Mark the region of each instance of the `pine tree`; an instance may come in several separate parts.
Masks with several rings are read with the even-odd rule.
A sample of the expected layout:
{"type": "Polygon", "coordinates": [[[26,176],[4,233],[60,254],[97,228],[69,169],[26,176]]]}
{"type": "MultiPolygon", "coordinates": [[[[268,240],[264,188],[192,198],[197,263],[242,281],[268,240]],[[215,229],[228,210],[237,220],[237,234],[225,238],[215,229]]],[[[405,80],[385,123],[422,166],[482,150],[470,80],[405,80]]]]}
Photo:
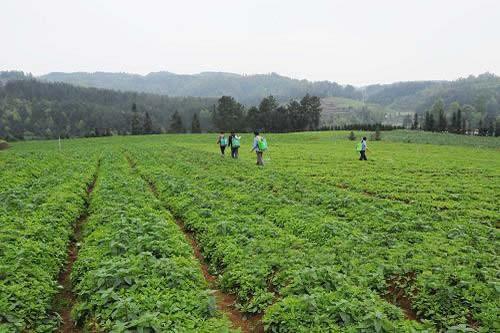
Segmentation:
{"type": "Polygon", "coordinates": [[[460,107],[457,111],[456,121],[456,125],[457,133],[463,133],[462,120],[462,113],[460,107]]]}
{"type": "Polygon", "coordinates": [[[136,103],[133,103],[132,106],[132,110],[131,129],[132,135],[135,135],[142,134],[142,130],[140,125],[139,116],[137,109],[136,103]]]}
{"type": "Polygon", "coordinates": [[[450,129],[450,131],[455,133],[456,132],[458,131],[457,120],[457,114],[455,113],[452,114],[452,119],[450,129]]]}
{"type": "Polygon", "coordinates": [[[419,124],[418,113],[415,113],[414,116],[413,124],[412,125],[412,129],[416,130],[419,129],[419,124]]]}
{"type": "Polygon", "coordinates": [[[191,133],[201,133],[201,127],[199,119],[198,114],[194,113],[196,114],[193,114],[192,122],[192,126],[191,133]]]}
{"type": "Polygon", "coordinates": [[[438,127],[437,125],[438,130],[442,132],[446,131],[448,126],[447,124],[447,120],[445,114],[444,109],[440,109],[438,115],[438,127]]]}
{"type": "Polygon", "coordinates": [[[182,122],[182,119],[178,111],[175,111],[171,118],[170,123],[170,132],[173,133],[184,133],[185,131],[185,129],[182,122]]]}
{"type": "Polygon", "coordinates": [[[376,141],[380,141],[381,139],[381,137],[380,126],[377,125],[374,137],[375,142],[376,141]]]}
{"type": "Polygon", "coordinates": [[[146,134],[152,134],[153,132],[153,127],[151,118],[148,112],[145,112],[143,129],[143,133],[146,134]]]}
{"type": "Polygon", "coordinates": [[[490,121],[489,124],[487,131],[487,135],[490,136],[494,136],[495,132],[495,128],[494,123],[493,121],[490,121]]]}
{"type": "Polygon", "coordinates": [[[424,129],[426,131],[430,131],[430,115],[428,111],[426,111],[425,113],[424,124],[423,130],[424,129]]]}

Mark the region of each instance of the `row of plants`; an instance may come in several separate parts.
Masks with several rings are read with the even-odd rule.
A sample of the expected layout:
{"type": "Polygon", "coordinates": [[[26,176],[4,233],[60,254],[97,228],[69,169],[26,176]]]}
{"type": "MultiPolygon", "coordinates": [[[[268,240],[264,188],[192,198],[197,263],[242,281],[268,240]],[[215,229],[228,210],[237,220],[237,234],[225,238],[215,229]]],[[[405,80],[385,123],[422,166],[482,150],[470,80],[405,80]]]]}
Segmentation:
{"type": "MultiPolygon", "coordinates": [[[[160,159],[161,163],[153,163],[161,158],[153,154],[149,159],[143,155],[138,155],[141,172],[155,182],[163,200],[170,203],[172,208],[196,234],[206,257],[212,265],[213,272],[218,274],[221,288],[237,295],[238,305],[244,312],[255,313],[266,312],[264,322],[269,331],[354,330],[362,327],[368,331],[376,331],[381,324],[385,330],[411,331],[422,326],[415,322],[405,321],[401,310],[385,301],[377,292],[369,289],[365,280],[355,294],[360,298],[356,301],[348,295],[357,284],[341,269],[334,248],[321,245],[318,239],[306,238],[304,224],[287,213],[287,209],[300,211],[304,208],[298,203],[294,206],[290,205],[293,201],[278,193],[269,193],[259,198],[258,184],[236,177],[232,180],[233,174],[219,177],[214,174],[205,175],[200,164],[205,156],[197,159],[195,154],[189,156],[189,162],[184,161],[184,157],[175,156],[176,164],[170,164],[171,160],[160,159]],[[346,309],[341,315],[328,305],[316,307],[304,304],[316,304],[315,300],[334,299],[339,296],[337,301],[352,304],[352,310],[346,309]],[[194,183],[183,175],[196,175],[194,183]],[[304,306],[304,311],[296,311],[294,305],[304,306]],[[268,216],[268,208],[273,210],[274,217],[268,216]],[[259,201],[266,202],[266,207],[259,206],[259,201]],[[276,199],[269,201],[270,195],[276,199]]],[[[209,165],[216,170],[220,165],[211,159],[209,165]]]]}
{"type": "Polygon", "coordinates": [[[231,332],[229,321],[218,312],[215,299],[203,276],[198,262],[194,257],[191,247],[169,213],[155,197],[141,177],[134,172],[117,145],[116,149],[108,150],[103,157],[98,180],[91,199],[89,220],[85,223],[83,243],[71,276],[77,300],[72,314],[79,325],[85,325],[89,330],[119,332],[231,332]]]}
{"type": "MultiPolygon", "coordinates": [[[[195,233],[214,271],[220,274],[219,282],[224,289],[237,294],[240,308],[248,312],[267,312],[264,318],[269,330],[284,331],[337,328],[341,330],[365,328],[365,318],[379,318],[371,322],[374,332],[378,328],[435,330],[472,329],[487,331],[495,328],[497,301],[495,230],[484,224],[472,223],[467,216],[443,215],[427,208],[432,204],[416,205],[337,187],[331,169],[310,167],[303,159],[288,159],[285,166],[269,164],[265,170],[257,170],[247,161],[226,161],[206,152],[206,145],[198,145],[172,139],[168,145],[141,143],[141,149],[133,149],[133,155],[138,160],[141,173],[156,183],[161,196],[195,233]],[[334,305],[325,301],[325,308],[306,305],[333,299],[356,304],[350,290],[361,287],[363,297],[355,308],[363,308],[364,312],[352,316],[348,323],[334,319],[326,309],[334,305]],[[390,281],[395,281],[412,302],[412,310],[422,323],[402,320],[402,312],[385,301],[390,298],[390,281]],[[375,299],[374,307],[365,306],[375,299]]],[[[289,155],[295,154],[300,141],[290,150],[282,149],[289,155]]],[[[310,160],[320,164],[322,154],[310,160]]],[[[381,173],[388,175],[394,171],[392,167],[381,173]]]]}
{"type": "Polygon", "coordinates": [[[87,187],[92,181],[97,160],[96,154],[77,150],[68,151],[65,155],[43,151],[35,152],[18,151],[11,149],[5,159],[0,180],[0,331],[5,332],[27,331],[44,332],[50,331],[58,327],[59,317],[52,310],[53,299],[59,289],[57,278],[67,258],[67,245],[72,234],[73,225],[85,209],[86,191],[87,187]]]}

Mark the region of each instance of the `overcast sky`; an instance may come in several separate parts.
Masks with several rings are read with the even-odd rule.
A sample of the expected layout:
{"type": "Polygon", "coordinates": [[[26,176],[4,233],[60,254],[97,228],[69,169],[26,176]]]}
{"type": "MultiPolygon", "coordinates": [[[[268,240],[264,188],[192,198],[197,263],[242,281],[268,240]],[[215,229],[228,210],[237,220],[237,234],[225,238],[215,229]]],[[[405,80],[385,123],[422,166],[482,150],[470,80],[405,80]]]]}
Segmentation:
{"type": "Polygon", "coordinates": [[[205,71],[221,71],[250,74],[275,72],[296,78],[315,80],[327,80],[358,85],[372,83],[430,79],[454,79],[488,71],[500,75],[500,0],[379,0],[375,1],[299,0],[199,0],[154,1],[150,0],[42,0],[0,0],[0,70],[22,70],[38,75],[53,71],[107,71],[145,74],[149,72],[162,70],[187,74],[205,71]]]}

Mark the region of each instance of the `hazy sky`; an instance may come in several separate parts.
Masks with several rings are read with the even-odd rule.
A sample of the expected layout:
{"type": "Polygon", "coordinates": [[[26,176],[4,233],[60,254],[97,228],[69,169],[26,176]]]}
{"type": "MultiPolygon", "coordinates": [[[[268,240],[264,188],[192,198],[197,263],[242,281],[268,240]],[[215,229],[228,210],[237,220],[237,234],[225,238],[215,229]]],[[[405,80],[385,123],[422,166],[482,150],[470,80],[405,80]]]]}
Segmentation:
{"type": "Polygon", "coordinates": [[[252,74],[275,72],[289,76],[314,80],[327,80],[358,85],[370,83],[426,79],[453,79],[487,71],[500,74],[500,0],[380,0],[374,1],[296,0],[202,0],[153,1],[145,0],[36,0],[0,0],[0,70],[23,70],[37,75],[53,71],[118,71],[144,74],[153,71],[165,70],[177,73],[195,73],[203,71],[221,71],[252,74]]]}

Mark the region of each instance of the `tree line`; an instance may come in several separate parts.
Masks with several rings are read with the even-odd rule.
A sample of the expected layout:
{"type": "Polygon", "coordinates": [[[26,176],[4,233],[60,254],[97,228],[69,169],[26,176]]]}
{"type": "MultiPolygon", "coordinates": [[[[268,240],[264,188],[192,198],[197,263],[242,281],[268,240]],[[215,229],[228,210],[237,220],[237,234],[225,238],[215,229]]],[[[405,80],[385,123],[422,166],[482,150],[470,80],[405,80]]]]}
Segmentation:
{"type": "Polygon", "coordinates": [[[445,132],[468,135],[491,136],[500,136],[500,120],[497,115],[499,112],[499,106],[495,98],[492,98],[486,103],[484,112],[478,112],[472,105],[465,105],[461,106],[458,102],[453,102],[446,108],[445,104],[442,99],[438,99],[422,116],[415,112],[413,118],[408,114],[403,121],[403,128],[436,132],[445,132]]]}
{"type": "Polygon", "coordinates": [[[318,129],[321,110],[320,98],[307,95],[300,100],[291,100],[287,105],[281,105],[274,96],[263,98],[259,105],[247,109],[232,97],[224,96],[220,98],[176,97],[129,92],[121,92],[103,89],[79,87],[62,83],[49,83],[22,76],[22,73],[12,72],[7,79],[0,81],[0,137],[9,140],[60,138],[137,134],[174,133],[190,132],[199,133],[203,131],[224,130],[250,131],[257,129],[280,132],[318,129]]]}
{"type": "MultiPolygon", "coordinates": [[[[212,108],[211,113],[211,117],[214,130],[221,131],[252,131],[256,130],[270,132],[285,132],[294,131],[315,130],[319,129],[321,113],[321,105],[319,97],[306,94],[301,100],[292,100],[287,104],[281,105],[274,96],[269,96],[262,99],[258,106],[253,106],[247,109],[240,103],[230,96],[222,96],[212,108]]],[[[188,130],[178,113],[174,113],[171,118],[169,132],[178,133],[183,133],[188,130]]],[[[191,133],[197,133],[201,132],[198,114],[194,114],[191,123],[191,133]]]]}
{"type": "Polygon", "coordinates": [[[8,140],[64,138],[71,137],[98,136],[118,134],[158,133],[169,132],[171,119],[175,113],[185,122],[190,121],[195,113],[201,127],[211,128],[211,108],[217,100],[213,98],[183,97],[172,97],[149,94],[129,92],[120,92],[111,90],[79,87],[61,83],[49,83],[27,78],[20,80],[10,80],[0,81],[0,137],[8,140]]]}

